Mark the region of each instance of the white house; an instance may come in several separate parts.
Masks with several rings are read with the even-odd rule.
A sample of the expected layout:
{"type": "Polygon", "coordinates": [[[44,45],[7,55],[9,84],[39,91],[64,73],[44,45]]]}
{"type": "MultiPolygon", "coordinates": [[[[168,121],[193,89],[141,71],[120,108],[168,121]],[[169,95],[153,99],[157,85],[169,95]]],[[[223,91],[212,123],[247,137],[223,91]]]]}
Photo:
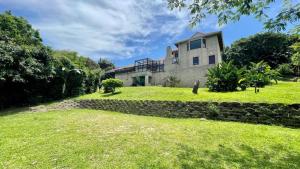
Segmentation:
{"type": "Polygon", "coordinates": [[[191,87],[196,80],[200,80],[200,85],[204,87],[206,80],[207,69],[222,61],[221,54],[224,48],[223,41],[222,32],[218,32],[204,33],[198,32],[189,38],[175,43],[176,49],[173,50],[169,45],[167,48],[166,53],[166,57],[161,60],[153,60],[149,58],[138,60],[135,61],[134,65],[124,67],[112,70],[107,73],[114,74],[115,78],[121,79],[124,83],[125,86],[146,85],[144,86],[153,85],[163,85],[170,76],[173,76],[180,80],[178,86],[183,87],[191,87]]]}

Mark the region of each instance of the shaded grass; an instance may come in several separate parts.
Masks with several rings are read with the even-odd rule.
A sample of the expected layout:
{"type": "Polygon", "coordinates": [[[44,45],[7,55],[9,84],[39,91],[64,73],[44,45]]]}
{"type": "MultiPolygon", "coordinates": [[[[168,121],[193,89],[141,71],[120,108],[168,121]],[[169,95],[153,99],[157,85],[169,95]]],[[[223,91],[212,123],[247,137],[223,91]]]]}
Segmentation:
{"type": "Polygon", "coordinates": [[[198,119],[173,119],[139,116],[103,111],[74,109],[67,111],[53,111],[45,113],[38,113],[24,112],[0,117],[0,168],[175,168],[288,168],[300,168],[300,130],[275,126],[255,125],[230,122],[202,121],[198,119]]]}
{"type": "Polygon", "coordinates": [[[260,88],[260,92],[256,94],[254,92],[254,88],[249,88],[245,91],[227,92],[209,92],[207,88],[200,88],[197,96],[192,93],[192,88],[179,88],[157,87],[128,87],[120,88],[120,93],[115,95],[105,94],[99,92],[91,94],[81,96],[75,99],[114,99],[137,100],[161,100],[200,101],[215,101],[220,102],[224,101],[231,102],[255,102],[278,103],[284,103],[288,104],[295,103],[300,103],[300,82],[279,82],[279,84],[270,85],[264,88],[260,88]]]}

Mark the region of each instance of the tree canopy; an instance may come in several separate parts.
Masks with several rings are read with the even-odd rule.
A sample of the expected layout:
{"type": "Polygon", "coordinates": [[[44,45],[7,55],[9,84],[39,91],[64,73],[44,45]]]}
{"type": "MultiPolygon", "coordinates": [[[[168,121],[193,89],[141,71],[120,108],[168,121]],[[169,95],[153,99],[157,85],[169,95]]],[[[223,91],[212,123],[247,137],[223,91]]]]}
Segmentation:
{"type": "Polygon", "coordinates": [[[292,55],[292,49],[289,47],[298,40],[296,36],[279,33],[265,32],[267,33],[259,33],[252,36],[235,41],[231,46],[226,48],[222,58],[226,61],[233,60],[234,64],[240,67],[250,65],[251,62],[257,63],[261,61],[267,62],[272,68],[276,67],[280,64],[285,63],[289,63],[292,55]]]}
{"type": "Polygon", "coordinates": [[[110,60],[104,58],[100,58],[98,62],[98,66],[99,65],[101,69],[106,70],[110,70],[116,67],[115,66],[110,60]]]}
{"type": "Polygon", "coordinates": [[[101,73],[102,72],[97,63],[90,59],[79,55],[75,52],[67,51],[54,51],[50,48],[44,45],[38,31],[32,28],[32,27],[24,18],[13,16],[10,12],[6,12],[0,15],[0,94],[0,108],[7,107],[13,105],[31,104],[54,99],[59,99],[79,95],[79,94],[95,92],[98,86],[101,73]]]}
{"type": "Polygon", "coordinates": [[[224,25],[231,21],[237,21],[243,16],[247,16],[251,15],[263,22],[265,29],[278,31],[285,30],[288,23],[297,23],[295,30],[299,31],[300,27],[299,23],[300,15],[300,5],[299,1],[287,0],[282,0],[282,5],[278,7],[279,12],[274,16],[269,12],[272,10],[278,10],[274,8],[270,9],[275,2],[275,0],[259,0],[255,1],[251,0],[192,0],[188,1],[184,0],[168,0],[168,5],[171,10],[176,9],[180,9],[187,8],[191,15],[190,24],[193,26],[204,19],[209,15],[215,15],[218,17],[218,21],[219,25],[224,25]]]}
{"type": "Polygon", "coordinates": [[[32,28],[32,27],[25,19],[21,17],[14,17],[10,11],[7,11],[2,14],[1,13],[0,22],[0,40],[5,41],[11,41],[19,45],[27,45],[42,46],[42,39],[38,31],[32,28]]]}

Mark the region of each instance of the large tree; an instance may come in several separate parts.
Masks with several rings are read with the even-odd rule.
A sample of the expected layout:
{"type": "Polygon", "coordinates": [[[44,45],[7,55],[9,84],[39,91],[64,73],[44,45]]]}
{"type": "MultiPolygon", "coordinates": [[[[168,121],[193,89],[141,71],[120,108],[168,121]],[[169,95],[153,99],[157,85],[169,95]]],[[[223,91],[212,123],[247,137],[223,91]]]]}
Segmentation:
{"type": "Polygon", "coordinates": [[[296,40],[297,42],[297,37],[285,34],[279,33],[265,32],[267,33],[262,33],[256,34],[252,36],[235,41],[230,47],[226,48],[222,58],[226,61],[233,60],[233,64],[240,66],[240,67],[250,65],[251,62],[257,63],[261,61],[267,62],[272,68],[274,68],[283,63],[289,63],[291,58],[292,52],[290,47],[296,40]]]}
{"type": "Polygon", "coordinates": [[[108,70],[114,69],[115,67],[115,65],[109,60],[104,58],[100,58],[98,62],[98,64],[100,67],[102,69],[107,71],[108,70]]]}
{"type": "MultiPolygon", "coordinates": [[[[189,10],[191,17],[190,21],[191,25],[194,25],[201,21],[209,15],[215,15],[218,17],[218,21],[220,25],[226,24],[230,21],[237,21],[243,16],[247,16],[251,15],[263,22],[266,29],[280,31],[285,30],[288,23],[295,23],[299,23],[300,15],[300,5],[299,1],[289,0],[281,0],[282,5],[278,5],[278,6],[274,8],[275,0],[187,0],[168,0],[169,8],[173,10],[174,9],[179,9],[186,8],[189,10]],[[280,10],[275,15],[269,14],[271,10],[280,10]]],[[[295,30],[299,31],[300,25],[298,24],[295,30]]]]}
{"type": "Polygon", "coordinates": [[[42,46],[42,39],[39,34],[38,30],[33,29],[31,25],[22,17],[17,17],[12,15],[11,11],[7,11],[0,15],[0,37],[2,41],[7,41],[9,40],[19,45],[25,45],[42,46]]]}

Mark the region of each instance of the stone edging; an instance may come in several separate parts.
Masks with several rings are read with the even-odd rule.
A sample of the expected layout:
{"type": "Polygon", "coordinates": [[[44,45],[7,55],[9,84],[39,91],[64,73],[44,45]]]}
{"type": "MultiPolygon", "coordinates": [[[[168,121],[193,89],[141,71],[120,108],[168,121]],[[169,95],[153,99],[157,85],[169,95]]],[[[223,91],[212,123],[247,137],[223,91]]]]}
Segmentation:
{"type": "Polygon", "coordinates": [[[219,102],[196,102],[166,101],[144,100],[123,100],[101,99],[94,99],[90,100],[76,100],[65,102],[63,107],[68,107],[90,109],[96,109],[114,111],[131,114],[178,118],[202,118],[225,121],[234,121],[251,123],[268,124],[280,125],[300,128],[300,104],[293,104],[289,105],[283,104],[251,103],[225,102],[217,103],[219,102]]]}

